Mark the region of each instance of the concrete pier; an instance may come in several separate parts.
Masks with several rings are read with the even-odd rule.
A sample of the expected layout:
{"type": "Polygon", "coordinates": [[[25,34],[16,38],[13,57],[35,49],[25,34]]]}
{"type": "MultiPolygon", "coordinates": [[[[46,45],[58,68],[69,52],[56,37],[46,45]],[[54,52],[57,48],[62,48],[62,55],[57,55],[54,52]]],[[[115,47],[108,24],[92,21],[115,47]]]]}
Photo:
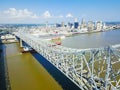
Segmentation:
{"type": "Polygon", "coordinates": [[[1,35],[0,38],[2,42],[0,42],[6,44],[7,43],[11,43],[18,42],[15,36],[11,34],[4,34],[6,35],[1,35]]]}

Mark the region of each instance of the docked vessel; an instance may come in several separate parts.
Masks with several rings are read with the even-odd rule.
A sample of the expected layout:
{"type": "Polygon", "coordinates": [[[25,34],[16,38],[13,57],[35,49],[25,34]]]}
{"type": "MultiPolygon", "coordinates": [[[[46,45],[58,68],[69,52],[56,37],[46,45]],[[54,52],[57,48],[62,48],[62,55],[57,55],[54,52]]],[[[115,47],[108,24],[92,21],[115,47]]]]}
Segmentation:
{"type": "Polygon", "coordinates": [[[23,47],[22,47],[21,51],[22,53],[31,52],[35,52],[35,50],[30,47],[25,46],[23,47]]]}
{"type": "Polygon", "coordinates": [[[51,39],[51,43],[52,42],[58,45],[61,45],[61,38],[60,37],[56,37],[56,38],[51,39]]]}

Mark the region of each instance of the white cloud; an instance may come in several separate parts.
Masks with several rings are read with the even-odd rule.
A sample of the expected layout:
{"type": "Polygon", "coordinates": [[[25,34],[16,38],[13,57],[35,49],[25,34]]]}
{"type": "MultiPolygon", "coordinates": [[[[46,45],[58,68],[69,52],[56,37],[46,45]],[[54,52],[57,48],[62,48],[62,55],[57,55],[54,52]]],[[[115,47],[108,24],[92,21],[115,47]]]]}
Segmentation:
{"type": "Polygon", "coordinates": [[[29,11],[28,9],[18,10],[14,8],[10,8],[2,13],[5,13],[3,14],[10,17],[8,18],[16,18],[20,19],[29,18],[36,18],[38,16],[32,13],[34,12],[29,11]]]}
{"type": "Polygon", "coordinates": [[[49,18],[63,18],[63,15],[57,15],[55,16],[48,11],[46,11],[42,14],[42,18],[46,18],[44,19],[49,18]]]}
{"type": "Polygon", "coordinates": [[[63,15],[59,15],[58,18],[63,18],[63,15]]]}
{"type": "Polygon", "coordinates": [[[43,18],[52,18],[52,16],[49,11],[45,11],[43,14],[43,18]]]}
{"type": "Polygon", "coordinates": [[[69,13],[65,16],[68,18],[72,18],[74,16],[70,13],[69,13]]]}
{"type": "MultiPolygon", "coordinates": [[[[35,22],[36,23],[43,22],[47,19],[49,21],[55,21],[55,23],[57,18],[58,21],[63,20],[65,19],[63,15],[62,14],[56,15],[53,14],[55,13],[50,13],[49,10],[47,10],[43,13],[41,15],[41,13],[38,15],[27,9],[22,9],[10,8],[4,11],[0,11],[0,23],[25,23],[23,22],[28,23],[26,22],[31,23],[29,22],[34,23],[35,22]]],[[[66,17],[68,18],[73,17],[72,14],[68,13],[66,17]]]]}
{"type": "Polygon", "coordinates": [[[12,16],[16,16],[17,12],[18,11],[14,8],[9,8],[9,10],[4,11],[4,14],[8,14],[12,16]]]}
{"type": "Polygon", "coordinates": [[[35,14],[31,17],[34,19],[40,18],[35,14]]]}

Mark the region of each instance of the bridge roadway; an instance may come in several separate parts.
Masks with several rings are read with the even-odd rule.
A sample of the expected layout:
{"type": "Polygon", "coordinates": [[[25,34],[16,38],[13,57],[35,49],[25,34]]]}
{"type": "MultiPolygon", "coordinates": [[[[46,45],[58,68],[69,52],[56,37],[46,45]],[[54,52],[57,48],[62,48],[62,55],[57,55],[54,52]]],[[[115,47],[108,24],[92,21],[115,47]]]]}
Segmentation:
{"type": "Polygon", "coordinates": [[[81,49],[74,49],[68,48],[61,46],[56,45],[52,43],[39,38],[37,38],[27,33],[18,32],[14,32],[14,34],[25,42],[38,52],[40,54],[43,56],[52,64],[58,69],[72,81],[82,90],[94,90],[92,89],[99,90],[120,90],[120,48],[119,50],[120,45],[108,46],[109,47],[99,48],[81,49]]]}

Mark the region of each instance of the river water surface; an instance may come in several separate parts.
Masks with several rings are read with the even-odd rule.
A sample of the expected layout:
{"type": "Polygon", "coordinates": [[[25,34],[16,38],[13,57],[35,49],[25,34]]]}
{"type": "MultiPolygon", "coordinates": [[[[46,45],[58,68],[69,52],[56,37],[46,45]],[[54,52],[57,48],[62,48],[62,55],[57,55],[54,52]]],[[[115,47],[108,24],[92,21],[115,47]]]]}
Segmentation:
{"type": "Polygon", "coordinates": [[[14,43],[10,44],[7,44],[5,45],[6,49],[6,55],[8,70],[9,76],[11,87],[12,90],[62,90],[62,88],[55,80],[45,69],[30,53],[27,53],[21,54],[19,48],[18,44],[14,43]]]}
{"type": "Polygon", "coordinates": [[[86,48],[93,48],[102,47],[110,45],[120,44],[120,30],[111,30],[113,31],[101,32],[86,34],[80,34],[70,37],[66,37],[66,38],[62,40],[62,46],[73,48],[85,49],[86,48]]]}

